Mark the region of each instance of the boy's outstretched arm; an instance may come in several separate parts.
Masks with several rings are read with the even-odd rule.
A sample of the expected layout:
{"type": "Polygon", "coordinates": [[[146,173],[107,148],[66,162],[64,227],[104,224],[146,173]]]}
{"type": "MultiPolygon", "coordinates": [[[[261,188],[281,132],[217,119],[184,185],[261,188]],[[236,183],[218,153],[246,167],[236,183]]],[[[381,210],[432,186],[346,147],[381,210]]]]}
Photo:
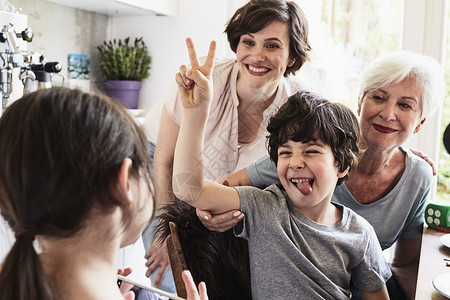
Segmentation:
{"type": "Polygon", "coordinates": [[[186,42],[190,59],[191,67],[182,65],[176,78],[183,106],[182,119],[175,149],[172,185],[175,196],[195,207],[208,210],[214,213],[219,213],[240,208],[238,195],[235,189],[217,183],[217,182],[205,179],[202,158],[205,129],[208,118],[212,94],[212,73],[214,65],[215,47],[215,42],[211,42],[209,52],[204,64],[200,66],[192,41],[188,38],[186,42]]]}

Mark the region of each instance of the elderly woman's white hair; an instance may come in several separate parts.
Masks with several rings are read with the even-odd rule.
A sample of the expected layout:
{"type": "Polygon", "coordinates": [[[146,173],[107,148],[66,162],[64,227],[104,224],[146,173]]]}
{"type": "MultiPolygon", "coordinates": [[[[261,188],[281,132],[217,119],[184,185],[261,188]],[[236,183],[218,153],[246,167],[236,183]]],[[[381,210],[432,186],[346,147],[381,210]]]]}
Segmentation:
{"type": "Polygon", "coordinates": [[[446,92],[446,88],[444,79],[443,68],[434,58],[409,51],[397,51],[386,55],[373,61],[363,72],[361,77],[359,95],[359,105],[367,92],[393,84],[401,82],[404,78],[411,77],[415,79],[422,87],[422,107],[421,118],[422,120],[433,113],[442,103],[446,92]]]}

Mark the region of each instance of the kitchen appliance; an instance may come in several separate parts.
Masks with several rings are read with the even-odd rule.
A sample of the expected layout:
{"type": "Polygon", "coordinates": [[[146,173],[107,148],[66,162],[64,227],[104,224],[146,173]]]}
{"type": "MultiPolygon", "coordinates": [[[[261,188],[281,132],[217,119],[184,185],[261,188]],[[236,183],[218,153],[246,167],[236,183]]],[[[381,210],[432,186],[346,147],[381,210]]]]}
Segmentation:
{"type": "Polygon", "coordinates": [[[45,57],[41,55],[39,58],[40,62],[35,64],[31,64],[26,68],[22,69],[22,71],[19,77],[22,81],[24,86],[24,94],[30,93],[39,89],[49,88],[52,86],[51,81],[51,73],[56,73],[60,72],[62,68],[60,62],[46,62],[45,57]]]}
{"type": "Polygon", "coordinates": [[[23,51],[19,44],[19,38],[27,42],[31,42],[34,36],[30,28],[27,28],[21,32],[17,32],[11,23],[4,26],[0,33],[0,97],[2,104],[2,111],[11,103],[10,98],[13,87],[13,81],[18,79],[22,80],[24,94],[32,92],[38,89],[51,87],[50,73],[57,73],[62,70],[60,62],[46,62],[45,57],[35,52],[23,51]],[[20,71],[19,79],[13,76],[13,71],[18,68],[20,71]],[[33,60],[39,55],[39,62],[35,63],[33,60]]]}

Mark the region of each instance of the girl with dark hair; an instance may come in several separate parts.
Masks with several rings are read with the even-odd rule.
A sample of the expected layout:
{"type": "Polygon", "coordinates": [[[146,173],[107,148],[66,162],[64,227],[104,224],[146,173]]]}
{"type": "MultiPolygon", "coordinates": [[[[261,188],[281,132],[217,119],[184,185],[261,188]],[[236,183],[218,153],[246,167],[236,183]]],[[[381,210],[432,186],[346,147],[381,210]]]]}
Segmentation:
{"type": "MultiPolygon", "coordinates": [[[[152,175],[152,162],[148,155],[148,144],[143,133],[126,111],[106,96],[90,94],[62,88],[53,88],[26,95],[11,105],[4,113],[0,121],[0,211],[15,233],[16,241],[4,261],[0,271],[0,300],[67,299],[124,299],[117,285],[118,248],[134,243],[154,212],[152,175]]],[[[191,299],[198,297],[197,291],[192,288],[192,279],[185,275],[188,283],[191,299]]],[[[202,298],[206,297],[205,285],[201,285],[202,298]]]]}

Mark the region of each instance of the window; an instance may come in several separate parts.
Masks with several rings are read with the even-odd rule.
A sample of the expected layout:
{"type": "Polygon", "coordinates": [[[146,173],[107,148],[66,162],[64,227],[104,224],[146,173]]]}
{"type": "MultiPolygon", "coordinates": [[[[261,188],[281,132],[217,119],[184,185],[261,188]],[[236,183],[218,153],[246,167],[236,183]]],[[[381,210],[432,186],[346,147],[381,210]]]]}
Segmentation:
{"type": "Polygon", "coordinates": [[[298,1],[308,18],[310,29],[310,38],[313,49],[313,53],[311,63],[305,65],[301,70],[299,75],[308,87],[316,89],[330,99],[344,103],[355,111],[357,107],[358,89],[360,73],[371,61],[384,53],[400,49],[403,16],[403,0],[365,0],[361,1],[347,0],[323,0],[319,1],[298,1]]]}
{"type": "MultiPolygon", "coordinates": [[[[438,171],[437,192],[437,199],[443,201],[450,203],[450,154],[446,151],[441,138],[440,142],[438,171]]],[[[447,26],[445,54],[445,76],[447,87],[447,91],[449,91],[450,83],[450,14],[450,10],[448,7],[447,12],[447,26]]],[[[443,134],[447,126],[450,122],[450,101],[448,96],[444,102],[442,110],[441,119],[441,135],[443,134]]]]}
{"type": "MultiPolygon", "coordinates": [[[[329,99],[342,102],[356,111],[360,73],[373,59],[385,53],[401,49],[410,50],[432,56],[441,61],[445,55],[446,67],[446,81],[450,88],[450,21],[447,24],[447,42],[444,56],[443,49],[445,17],[450,20],[450,11],[446,10],[446,0],[429,1],[425,0],[408,1],[400,0],[318,0],[316,1],[298,1],[308,18],[310,29],[310,39],[313,49],[312,61],[300,69],[299,75],[307,87],[317,90],[329,99]]],[[[443,146],[442,135],[450,119],[450,100],[446,99],[440,115],[436,114],[429,117],[419,133],[411,138],[404,146],[418,149],[429,155],[434,162],[438,163],[437,190],[437,199],[450,201],[450,156],[443,146]]],[[[436,200],[434,188],[430,199],[436,200]]]]}

